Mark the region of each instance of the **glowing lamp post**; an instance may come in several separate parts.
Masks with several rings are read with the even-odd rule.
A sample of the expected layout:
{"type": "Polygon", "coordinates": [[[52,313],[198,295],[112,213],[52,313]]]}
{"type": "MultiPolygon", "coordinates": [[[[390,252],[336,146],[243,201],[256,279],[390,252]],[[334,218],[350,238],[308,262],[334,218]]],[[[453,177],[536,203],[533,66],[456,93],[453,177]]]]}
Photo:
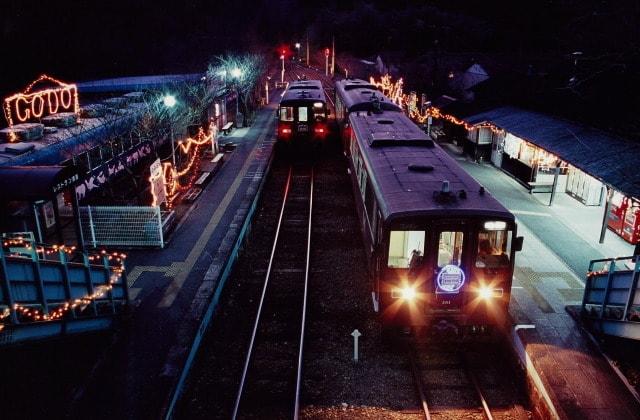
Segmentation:
{"type": "Polygon", "coordinates": [[[329,48],[326,48],[325,51],[325,75],[328,76],[328,59],[330,51],[329,48]]]}
{"type": "Polygon", "coordinates": [[[238,86],[242,75],[242,71],[238,68],[235,68],[231,70],[231,75],[236,81],[235,85],[236,95],[236,125],[238,124],[239,114],[239,105],[240,95],[238,86]]]}
{"type": "Polygon", "coordinates": [[[280,58],[282,61],[281,79],[281,83],[284,83],[285,64],[284,61],[285,57],[284,50],[283,52],[280,57],[280,58]]]}
{"type": "Polygon", "coordinates": [[[299,62],[300,60],[300,55],[299,57],[301,44],[298,41],[296,44],[295,42],[296,53],[296,57],[299,62]]]}
{"type": "MultiPolygon", "coordinates": [[[[175,106],[177,102],[175,96],[171,95],[165,95],[163,99],[163,103],[166,108],[170,110],[175,106]]],[[[172,160],[174,169],[176,166],[175,149],[172,122],[170,118],[169,122],[170,130],[170,135],[172,155],[172,160]]]]}

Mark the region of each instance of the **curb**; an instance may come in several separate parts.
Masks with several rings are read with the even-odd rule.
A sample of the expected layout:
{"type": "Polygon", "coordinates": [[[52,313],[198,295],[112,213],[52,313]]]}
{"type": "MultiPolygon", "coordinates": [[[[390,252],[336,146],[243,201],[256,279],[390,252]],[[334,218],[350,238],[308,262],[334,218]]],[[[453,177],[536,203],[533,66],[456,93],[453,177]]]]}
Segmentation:
{"type": "Polygon", "coordinates": [[[520,324],[513,327],[510,336],[512,348],[515,352],[521,365],[525,371],[529,384],[535,393],[529,391],[529,398],[532,406],[534,418],[536,418],[535,413],[541,414],[542,418],[561,419],[553,402],[540,376],[525,349],[524,344],[518,333],[519,329],[535,329],[535,325],[524,325],[520,324]],[[535,403],[540,400],[544,406],[535,403]],[[540,407],[543,410],[535,410],[540,407]]]}

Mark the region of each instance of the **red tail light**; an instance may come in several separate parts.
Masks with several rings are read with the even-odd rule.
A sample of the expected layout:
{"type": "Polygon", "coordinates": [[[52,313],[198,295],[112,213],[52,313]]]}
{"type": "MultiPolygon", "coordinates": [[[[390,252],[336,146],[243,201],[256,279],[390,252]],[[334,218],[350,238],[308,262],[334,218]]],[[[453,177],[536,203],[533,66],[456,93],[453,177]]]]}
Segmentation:
{"type": "Polygon", "coordinates": [[[328,130],[327,126],[320,124],[319,124],[314,127],[314,133],[316,136],[323,137],[328,134],[328,130]]]}

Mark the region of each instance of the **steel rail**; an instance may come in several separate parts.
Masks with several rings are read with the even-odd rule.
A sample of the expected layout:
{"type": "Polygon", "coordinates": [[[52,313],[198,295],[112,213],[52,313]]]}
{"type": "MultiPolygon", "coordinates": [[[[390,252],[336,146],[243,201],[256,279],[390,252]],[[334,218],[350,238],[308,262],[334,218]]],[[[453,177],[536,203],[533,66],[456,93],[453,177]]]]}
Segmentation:
{"type": "Polygon", "coordinates": [[[307,240],[306,263],[305,272],[304,289],[302,315],[299,352],[298,359],[296,384],[294,413],[294,420],[299,420],[299,413],[300,393],[302,373],[302,362],[304,342],[304,338],[306,319],[306,313],[308,289],[308,284],[310,260],[311,239],[312,227],[313,193],[314,187],[314,171],[312,167],[310,178],[310,192],[309,215],[307,240]]]}
{"type": "Polygon", "coordinates": [[[415,360],[415,356],[412,349],[408,347],[407,353],[414,381],[414,384],[419,395],[421,402],[421,406],[424,416],[426,420],[431,420],[430,412],[424,391],[423,386],[415,360]]]}
{"type": "Polygon", "coordinates": [[[467,373],[473,384],[482,405],[484,416],[489,420],[494,420],[490,410],[487,402],[483,394],[478,381],[467,360],[463,355],[463,359],[466,369],[467,373]]]}
{"type": "Polygon", "coordinates": [[[239,387],[234,405],[232,419],[236,420],[238,413],[241,400],[247,375],[248,368],[250,363],[256,336],[261,314],[270,277],[272,266],[280,232],[285,206],[286,205],[290,186],[292,179],[293,166],[290,166],[285,188],[283,202],[279,216],[278,222],[269,261],[258,309],[247,354],[239,387]]]}

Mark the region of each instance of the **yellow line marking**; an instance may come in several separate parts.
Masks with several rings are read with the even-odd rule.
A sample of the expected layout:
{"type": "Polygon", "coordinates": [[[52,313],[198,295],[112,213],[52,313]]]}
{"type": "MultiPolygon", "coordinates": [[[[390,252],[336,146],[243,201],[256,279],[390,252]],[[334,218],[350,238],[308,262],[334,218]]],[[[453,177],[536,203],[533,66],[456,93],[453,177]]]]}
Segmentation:
{"type": "Polygon", "coordinates": [[[254,145],[252,152],[251,152],[233,183],[218,206],[212,217],[193,247],[185,260],[181,270],[177,273],[172,282],[167,288],[160,303],[158,304],[158,308],[166,308],[172,305],[176,297],[206,245],[225,212],[231,200],[232,200],[250,167],[253,163],[254,157],[258,150],[258,145],[262,143],[267,135],[272,131],[270,128],[273,123],[273,119],[268,119],[267,126],[254,145]]]}

